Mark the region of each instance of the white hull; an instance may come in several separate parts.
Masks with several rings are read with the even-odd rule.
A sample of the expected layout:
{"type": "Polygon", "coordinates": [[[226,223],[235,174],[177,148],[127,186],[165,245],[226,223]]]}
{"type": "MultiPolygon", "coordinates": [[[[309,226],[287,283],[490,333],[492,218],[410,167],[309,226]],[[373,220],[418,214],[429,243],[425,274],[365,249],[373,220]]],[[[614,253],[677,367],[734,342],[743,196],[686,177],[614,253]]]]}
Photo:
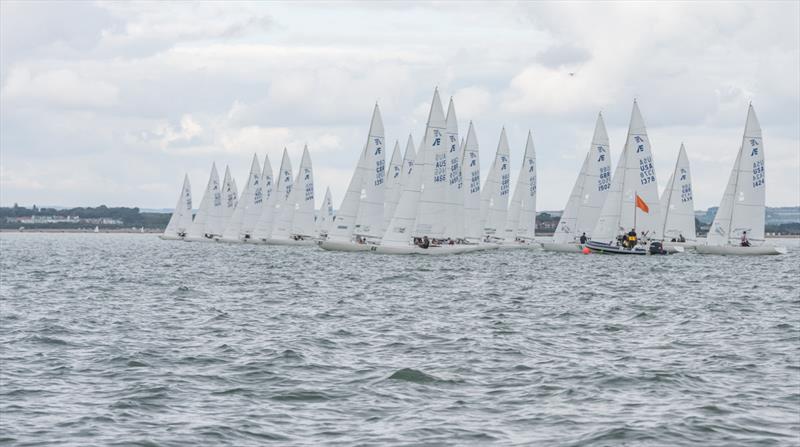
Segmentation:
{"type": "Polygon", "coordinates": [[[370,251],[372,247],[376,247],[376,244],[357,244],[352,242],[348,242],[336,241],[325,240],[320,243],[320,248],[330,251],[338,251],[353,252],[370,251]]]}
{"type": "Polygon", "coordinates": [[[185,237],[183,240],[187,242],[218,242],[221,240],[221,236],[216,236],[212,238],[198,237],[185,237]]]}
{"type": "Polygon", "coordinates": [[[698,245],[694,249],[701,254],[726,255],[746,256],[765,255],[772,255],[787,254],[787,247],[783,247],[768,245],[746,247],[736,246],[724,246],[698,245]]]}
{"type": "Polygon", "coordinates": [[[185,238],[175,235],[166,235],[163,234],[159,235],[159,238],[163,240],[182,240],[185,238]]]}
{"type": "Polygon", "coordinates": [[[296,246],[312,246],[317,244],[317,241],[314,239],[295,240],[293,239],[267,239],[265,243],[268,245],[296,246]]]}
{"type": "Polygon", "coordinates": [[[499,242],[497,248],[501,250],[512,249],[538,249],[540,246],[540,244],[535,242],[522,242],[513,241],[509,242],[499,242]]]}
{"type": "Polygon", "coordinates": [[[546,242],[541,244],[545,251],[559,252],[564,253],[581,253],[583,249],[582,245],[578,243],[558,243],[546,242]]]}
{"type": "Polygon", "coordinates": [[[229,243],[238,244],[243,242],[241,239],[225,238],[224,237],[220,239],[219,242],[229,243]]]}
{"type": "Polygon", "coordinates": [[[432,246],[426,249],[416,246],[373,246],[372,252],[383,254],[408,255],[416,254],[419,255],[429,255],[433,256],[442,255],[448,255],[472,252],[492,248],[487,245],[456,244],[458,245],[452,245],[432,246]]]}

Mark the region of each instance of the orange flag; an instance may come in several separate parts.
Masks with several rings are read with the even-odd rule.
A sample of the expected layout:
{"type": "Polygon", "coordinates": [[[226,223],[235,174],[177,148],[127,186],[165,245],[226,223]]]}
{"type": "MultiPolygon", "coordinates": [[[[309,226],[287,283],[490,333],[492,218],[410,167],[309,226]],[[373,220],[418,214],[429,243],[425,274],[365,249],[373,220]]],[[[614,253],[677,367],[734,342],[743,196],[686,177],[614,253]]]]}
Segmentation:
{"type": "Polygon", "coordinates": [[[635,197],[636,201],[636,207],[640,209],[645,213],[649,213],[649,208],[648,206],[638,194],[637,193],[635,197]]]}

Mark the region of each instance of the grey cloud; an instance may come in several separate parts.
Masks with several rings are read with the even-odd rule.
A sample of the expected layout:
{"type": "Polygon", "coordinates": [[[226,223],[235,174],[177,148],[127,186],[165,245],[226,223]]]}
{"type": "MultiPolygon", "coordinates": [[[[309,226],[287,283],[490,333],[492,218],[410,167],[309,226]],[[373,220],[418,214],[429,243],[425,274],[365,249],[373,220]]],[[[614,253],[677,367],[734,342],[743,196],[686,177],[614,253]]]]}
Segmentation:
{"type": "Polygon", "coordinates": [[[568,66],[575,66],[585,62],[591,59],[591,53],[586,49],[569,44],[561,44],[550,47],[535,57],[535,61],[547,67],[554,68],[558,68],[568,66]]]}

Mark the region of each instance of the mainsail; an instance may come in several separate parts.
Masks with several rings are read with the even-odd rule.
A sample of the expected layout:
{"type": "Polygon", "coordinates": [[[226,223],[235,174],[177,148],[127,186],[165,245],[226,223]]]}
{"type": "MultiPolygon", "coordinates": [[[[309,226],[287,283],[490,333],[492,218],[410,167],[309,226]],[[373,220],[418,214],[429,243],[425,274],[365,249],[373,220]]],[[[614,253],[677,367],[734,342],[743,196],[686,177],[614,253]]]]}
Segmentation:
{"type": "MultiPolygon", "coordinates": [[[[404,182],[406,182],[414,163],[415,155],[415,150],[412,137],[409,135],[407,142],[404,156],[399,165],[395,166],[394,161],[394,154],[387,179],[386,199],[384,206],[384,233],[392,218],[400,198],[403,188],[404,182]]],[[[395,153],[399,154],[397,148],[398,144],[396,142],[396,148],[395,153]]]]}
{"type": "Polygon", "coordinates": [[[481,219],[484,235],[502,239],[504,233],[508,207],[510,177],[509,172],[509,146],[505,130],[503,126],[500,137],[495,157],[481,193],[481,219]]]}
{"type": "Polygon", "coordinates": [[[182,186],[180,195],[178,199],[173,213],[164,232],[164,236],[173,236],[180,237],[186,234],[192,223],[192,203],[191,188],[188,176],[186,173],[182,186]]]}
{"type": "Polygon", "coordinates": [[[307,144],[304,149],[299,170],[297,176],[293,189],[293,196],[294,209],[291,234],[312,237],[316,236],[314,215],[315,211],[314,181],[312,164],[307,144]]]}
{"type": "Polygon", "coordinates": [[[435,238],[441,238],[445,236],[448,209],[447,193],[448,189],[447,160],[448,146],[445,140],[446,122],[439,94],[436,88],[432,101],[426,128],[425,137],[422,141],[416,161],[415,170],[420,173],[420,194],[415,229],[412,235],[421,237],[426,235],[435,238]]]}
{"type": "Polygon", "coordinates": [[[615,171],[609,191],[596,225],[592,233],[592,239],[601,242],[612,242],[619,235],[634,227],[642,239],[658,240],[662,238],[659,200],[654,163],[652,156],[651,147],[644,123],[637,102],[634,102],[626,143],[618,165],[615,171]],[[637,207],[637,196],[648,208],[647,213],[637,207]]]}
{"type": "Polygon", "coordinates": [[[465,230],[464,225],[464,201],[462,176],[461,167],[461,148],[459,142],[458,128],[456,112],[453,100],[451,96],[449,103],[445,121],[446,121],[445,139],[447,147],[447,191],[446,195],[447,203],[447,227],[445,231],[446,236],[453,239],[459,239],[464,237],[465,230]]]}
{"type": "Polygon", "coordinates": [[[223,210],[222,195],[218,175],[215,164],[212,164],[211,174],[197,213],[188,233],[188,237],[197,239],[205,237],[212,237],[221,235],[223,220],[223,210]]]}
{"type": "Polygon", "coordinates": [[[362,187],[356,220],[355,233],[361,236],[367,236],[377,238],[381,237],[384,217],[385,167],[385,139],[383,123],[378,105],[377,103],[374,108],[365,151],[362,155],[364,159],[363,164],[364,168],[362,180],[362,187]]]}
{"type": "Polygon", "coordinates": [[[681,236],[688,241],[696,241],[696,236],[691,177],[689,162],[684,146],[682,143],[680,149],[674,170],[661,197],[661,212],[663,221],[662,230],[663,237],[667,240],[674,239],[679,240],[681,236]]]}
{"type": "Polygon", "coordinates": [[[523,160],[509,207],[504,233],[506,241],[512,242],[516,240],[533,240],[535,236],[536,198],[536,165],[535,150],[530,130],[527,137],[523,160]]]}
{"type": "Polygon", "coordinates": [[[291,233],[292,229],[292,223],[295,205],[292,201],[293,179],[291,162],[286,148],[284,148],[282,160],[278,175],[277,187],[275,193],[276,196],[274,204],[274,217],[271,234],[267,237],[270,239],[287,239],[291,233]]]}
{"type": "Polygon", "coordinates": [[[473,241],[482,239],[483,229],[481,222],[481,189],[480,168],[479,147],[473,123],[470,121],[466,139],[463,144],[463,149],[464,153],[462,163],[463,188],[464,198],[464,211],[465,237],[473,241]]]}
{"type": "Polygon", "coordinates": [[[743,139],[725,191],[707,237],[707,244],[717,246],[738,245],[743,232],[747,232],[748,239],[752,242],[764,240],[765,222],[765,185],[764,152],[761,128],[752,104],[749,106],[743,139]]]}
{"type": "Polygon", "coordinates": [[[271,166],[268,155],[265,155],[263,169],[261,177],[262,193],[262,200],[260,206],[259,216],[255,224],[251,237],[255,239],[267,239],[271,233],[274,214],[274,204],[275,200],[273,172],[271,166]]]}
{"type": "Polygon", "coordinates": [[[575,242],[584,232],[590,239],[611,185],[611,158],[609,140],[603,119],[602,114],[598,114],[595,128],[591,144],[562,215],[553,237],[554,243],[568,243],[575,242]]]}
{"type": "Polygon", "coordinates": [[[318,213],[316,221],[316,226],[317,232],[320,236],[327,235],[334,216],[334,210],[330,188],[328,187],[324,196],[321,207],[318,213]]]}
{"type": "Polygon", "coordinates": [[[340,206],[337,210],[328,234],[328,240],[344,242],[350,242],[355,229],[355,222],[359,207],[360,201],[362,180],[364,176],[366,158],[365,153],[368,146],[365,145],[358,159],[357,165],[351,177],[347,190],[340,206]]]}
{"type": "Polygon", "coordinates": [[[238,201],[237,190],[236,186],[228,166],[226,168],[223,183],[223,222],[220,228],[219,234],[221,234],[225,226],[232,216],[236,207],[238,201]]]}
{"type": "Polygon", "coordinates": [[[229,219],[223,232],[223,238],[231,240],[239,240],[248,235],[252,234],[256,219],[260,216],[261,208],[261,204],[263,193],[261,183],[261,169],[257,155],[254,155],[252,160],[251,167],[247,182],[240,198],[230,219],[229,219]]]}

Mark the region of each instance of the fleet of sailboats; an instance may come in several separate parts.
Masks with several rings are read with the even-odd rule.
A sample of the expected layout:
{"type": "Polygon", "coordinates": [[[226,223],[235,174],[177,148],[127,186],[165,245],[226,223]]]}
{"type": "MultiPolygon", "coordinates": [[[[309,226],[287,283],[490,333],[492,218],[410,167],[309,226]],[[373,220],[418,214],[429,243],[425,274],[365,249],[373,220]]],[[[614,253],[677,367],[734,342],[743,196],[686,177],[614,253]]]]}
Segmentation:
{"type": "Polygon", "coordinates": [[[330,188],[326,189],[321,208],[316,211],[314,175],[309,148],[305,146],[296,176],[286,147],[278,170],[275,174],[266,155],[262,165],[255,154],[241,196],[227,166],[221,183],[214,163],[198,210],[192,220],[192,197],[188,174],[184,179],[178,201],[162,238],[192,241],[212,241],[282,245],[318,245],[329,251],[359,251],[387,254],[445,255],[500,248],[543,248],[548,251],[629,254],[662,254],[683,252],[685,248],[695,248],[698,253],[755,255],[786,253],[785,248],[766,244],[764,234],[764,153],[760,126],[751,104],[743,138],[722,202],[705,242],[696,238],[691,172],[686,147],[682,144],[674,167],[663,191],[659,196],[652,148],[638,102],[634,101],[625,144],[612,176],[610,143],[602,114],[598,114],[591,143],[552,238],[536,239],[537,166],[533,135],[529,130],[512,195],[510,145],[503,127],[491,165],[482,184],[479,147],[474,123],[470,121],[465,137],[460,137],[454,99],[449,100],[446,114],[438,92],[435,88],[422,140],[418,148],[409,134],[402,154],[397,140],[387,158],[385,130],[379,106],[375,103],[367,136],[338,209],[334,209],[330,188]]]}

